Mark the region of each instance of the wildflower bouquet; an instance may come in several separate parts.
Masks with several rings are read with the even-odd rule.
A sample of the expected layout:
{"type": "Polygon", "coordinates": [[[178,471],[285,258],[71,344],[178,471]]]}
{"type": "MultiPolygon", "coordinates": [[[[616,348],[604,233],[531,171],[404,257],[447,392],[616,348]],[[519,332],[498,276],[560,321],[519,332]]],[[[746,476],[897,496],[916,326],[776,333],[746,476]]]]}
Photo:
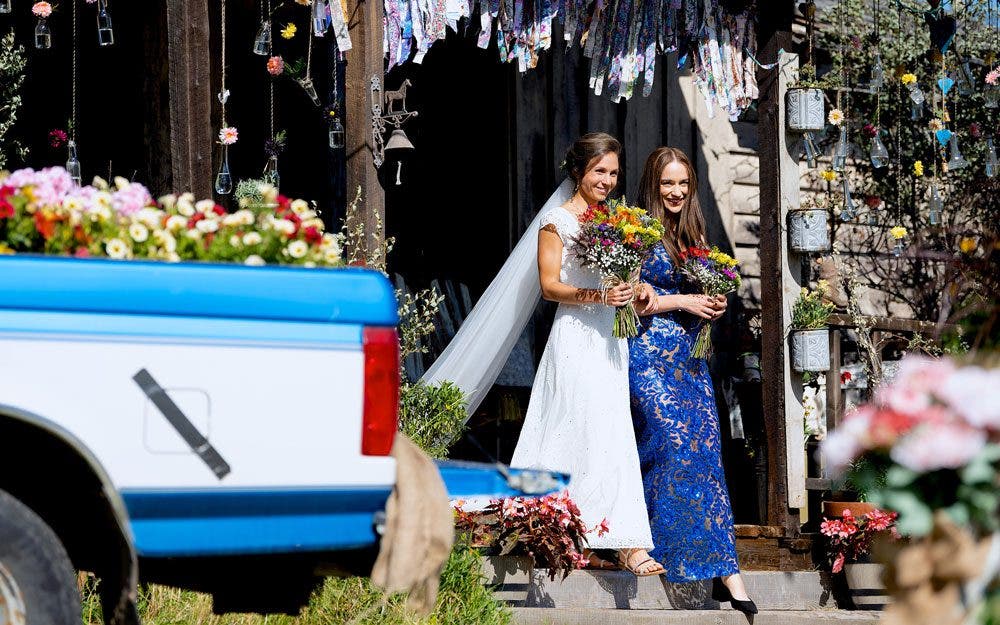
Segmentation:
{"type": "MultiPolygon", "coordinates": [[[[680,253],[680,270],[683,275],[700,288],[704,295],[724,295],[737,290],[742,285],[737,260],[714,247],[710,249],[699,247],[690,247],[680,253]]],[[[711,327],[709,323],[703,323],[690,354],[696,358],[707,358],[711,353],[711,327]]]]}
{"type": "Polygon", "coordinates": [[[465,511],[460,501],[455,507],[456,530],[470,534],[473,547],[498,546],[502,555],[526,555],[532,557],[537,565],[547,568],[551,580],[561,570],[564,578],[573,570],[586,567],[587,561],[582,554],[586,541],[586,534],[593,532],[602,537],[608,530],[608,521],[604,520],[594,528],[588,529],[580,517],[580,511],[566,492],[538,498],[515,497],[492,500],[485,509],[478,511],[465,511]]]}
{"type": "Polygon", "coordinates": [[[844,510],[843,517],[833,519],[825,518],[820,527],[821,533],[828,538],[828,555],[833,573],[840,573],[845,563],[862,560],[870,553],[873,539],[882,532],[896,539],[900,538],[895,526],[897,513],[876,509],[859,517],[855,517],[850,510],[844,510]]]}
{"type": "Polygon", "coordinates": [[[167,195],[155,202],[145,187],[118,177],[110,184],[97,177],[92,185],[76,186],[65,169],[56,167],[39,170],[21,169],[0,180],[0,252],[15,253],[25,252],[119,259],[139,258],[176,262],[184,260],[238,262],[250,265],[277,263],[310,266],[342,266],[341,236],[324,232],[323,223],[305,200],[291,200],[278,194],[275,188],[265,185],[260,188],[261,203],[244,207],[231,214],[211,200],[195,201],[193,194],[167,195]]]}
{"type": "Polygon", "coordinates": [[[954,523],[981,535],[1000,529],[998,514],[1000,495],[996,487],[1000,473],[1000,369],[989,369],[978,366],[960,366],[950,360],[910,356],[903,359],[892,383],[877,390],[873,401],[847,414],[841,425],[827,436],[821,448],[833,474],[841,474],[850,466],[849,478],[865,490],[874,504],[899,512],[899,531],[906,535],[923,536],[931,531],[937,514],[944,514],[954,523]],[[885,475],[884,484],[878,475],[885,475]]]}
{"type": "MultiPolygon", "coordinates": [[[[611,199],[607,203],[591,206],[581,218],[581,230],[576,238],[574,247],[576,254],[582,265],[599,269],[602,275],[601,288],[605,290],[627,283],[638,286],[638,274],[644,259],[654,245],[662,239],[664,231],[662,223],[639,208],[630,207],[620,200],[611,199]]],[[[631,338],[638,334],[638,315],[632,302],[616,309],[613,333],[616,338],[631,338]]]]}

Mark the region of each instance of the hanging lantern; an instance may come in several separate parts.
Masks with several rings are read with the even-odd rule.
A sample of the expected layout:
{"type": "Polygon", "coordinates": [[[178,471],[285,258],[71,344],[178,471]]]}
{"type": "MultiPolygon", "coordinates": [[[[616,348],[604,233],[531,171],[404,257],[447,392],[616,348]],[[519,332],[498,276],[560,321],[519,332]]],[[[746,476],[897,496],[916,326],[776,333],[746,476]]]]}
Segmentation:
{"type": "Polygon", "coordinates": [[[949,140],[951,157],[947,163],[948,172],[963,168],[969,164],[962,154],[959,147],[957,134],[953,133],[949,140]]]}
{"type": "Polygon", "coordinates": [[[270,56],[272,41],[271,25],[269,20],[263,20],[260,26],[254,41],[253,53],[262,56],[270,56]]]}
{"type": "MultiPolygon", "coordinates": [[[[849,150],[848,136],[846,127],[842,126],[840,130],[839,138],[835,148],[832,164],[832,169],[837,172],[843,172],[845,168],[849,150]]],[[[846,176],[845,183],[846,185],[846,176]]]]}
{"type": "Polygon", "coordinates": [[[345,147],[345,130],[343,125],[340,121],[338,117],[333,117],[329,125],[328,139],[329,147],[332,149],[339,149],[345,147]]]}
{"type": "Polygon", "coordinates": [[[98,41],[99,45],[103,47],[113,45],[114,41],[114,37],[111,18],[109,13],[107,0],[98,0],[97,19],[98,41]]]}
{"type": "Polygon", "coordinates": [[[873,138],[870,153],[870,159],[874,168],[879,169],[887,166],[889,162],[889,156],[888,151],[881,139],[879,131],[877,130],[873,138]]]}
{"type": "Polygon", "coordinates": [[[0,14],[8,14],[12,12],[12,0],[0,0],[0,14]]]}
{"type": "Polygon", "coordinates": [[[987,155],[985,169],[986,176],[990,178],[995,177],[997,173],[998,163],[997,155],[994,143],[994,139],[991,137],[987,139],[987,155]]]}
{"type": "Polygon", "coordinates": [[[932,183],[930,187],[930,191],[928,219],[930,225],[935,226],[939,225],[941,221],[941,217],[943,210],[943,201],[941,197],[936,184],[932,183]]]}
{"type": "Polygon", "coordinates": [[[66,163],[66,169],[76,186],[82,186],[82,178],[81,165],[77,156],[77,147],[74,139],[70,139],[67,144],[68,150],[68,159],[66,163]]]}

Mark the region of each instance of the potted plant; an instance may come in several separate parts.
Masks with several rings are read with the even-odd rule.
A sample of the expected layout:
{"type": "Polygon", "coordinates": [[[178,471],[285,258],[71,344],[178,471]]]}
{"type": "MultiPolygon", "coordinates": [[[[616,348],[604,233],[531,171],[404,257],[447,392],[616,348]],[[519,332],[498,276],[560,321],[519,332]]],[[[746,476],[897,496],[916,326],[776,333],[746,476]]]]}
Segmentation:
{"type": "Polygon", "coordinates": [[[792,366],[795,371],[802,373],[813,373],[827,371],[830,365],[829,332],[827,325],[830,315],[834,309],[834,305],[824,300],[828,292],[828,283],[824,280],[819,280],[815,289],[802,288],[799,295],[792,308],[791,323],[792,366]]]}
{"type": "Polygon", "coordinates": [[[822,90],[823,82],[817,79],[815,66],[811,64],[803,64],[799,70],[799,78],[793,85],[789,87],[786,96],[786,113],[787,123],[790,130],[801,132],[811,132],[824,130],[826,123],[825,98],[822,90]]]}
{"type": "Polygon", "coordinates": [[[797,252],[823,252],[831,249],[831,242],[828,224],[829,220],[829,210],[824,206],[814,205],[788,211],[788,235],[790,248],[797,252]]]}
{"type": "Polygon", "coordinates": [[[843,572],[855,607],[861,609],[877,609],[883,607],[888,601],[882,577],[884,570],[883,564],[869,562],[873,541],[880,536],[893,540],[900,538],[895,527],[897,514],[874,508],[860,515],[848,509],[843,510],[842,516],[834,518],[825,518],[819,530],[827,539],[827,553],[833,574],[843,572]]]}

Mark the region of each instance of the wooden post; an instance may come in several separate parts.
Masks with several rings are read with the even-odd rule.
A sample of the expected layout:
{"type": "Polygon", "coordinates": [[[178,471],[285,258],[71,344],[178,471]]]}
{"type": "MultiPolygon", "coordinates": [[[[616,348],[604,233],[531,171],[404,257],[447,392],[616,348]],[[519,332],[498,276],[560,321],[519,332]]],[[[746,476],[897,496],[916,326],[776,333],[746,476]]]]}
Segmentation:
{"type": "MultiPolygon", "coordinates": [[[[383,45],[383,0],[348,0],[348,26],[352,47],[346,54],[345,71],[346,169],[346,200],[351,203],[360,189],[366,232],[374,234],[376,221],[385,222],[385,197],[373,159],[371,81],[374,76],[380,83],[384,80],[383,45]]],[[[370,238],[367,242],[369,251],[380,243],[370,238]]]]}
{"type": "MultiPolygon", "coordinates": [[[[757,71],[760,90],[758,127],[760,151],[760,238],[762,342],[761,364],[763,381],[762,390],[768,466],[767,524],[785,527],[787,537],[798,535],[799,516],[790,509],[790,494],[788,484],[788,452],[790,444],[801,444],[801,436],[791,439],[786,411],[786,401],[790,384],[787,362],[786,317],[784,283],[787,270],[786,243],[784,233],[783,196],[793,187],[798,189],[798,167],[794,171],[794,183],[787,179],[793,175],[788,166],[783,109],[783,85],[788,79],[780,68],[757,71]]],[[[761,15],[758,40],[763,42],[759,56],[765,63],[777,59],[780,51],[792,48],[791,23],[795,7],[794,0],[781,0],[761,15]]]]}

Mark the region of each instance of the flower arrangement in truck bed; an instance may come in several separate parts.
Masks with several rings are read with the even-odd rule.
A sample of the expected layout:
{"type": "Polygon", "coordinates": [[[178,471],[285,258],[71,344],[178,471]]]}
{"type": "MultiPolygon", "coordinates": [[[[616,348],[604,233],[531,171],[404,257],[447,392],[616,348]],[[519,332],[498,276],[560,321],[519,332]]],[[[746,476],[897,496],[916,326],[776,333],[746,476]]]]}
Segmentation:
{"type": "MultiPolygon", "coordinates": [[[[664,228],[660,221],[639,208],[629,206],[620,200],[610,199],[605,203],[591,206],[580,218],[581,229],[574,242],[574,250],[582,265],[598,269],[602,276],[601,287],[605,290],[624,283],[631,283],[634,287],[638,285],[638,274],[643,261],[653,246],[662,239],[664,228]]],[[[638,334],[638,315],[632,302],[616,309],[612,335],[618,338],[631,338],[638,334]]]]}
{"type": "Polygon", "coordinates": [[[309,266],[342,266],[342,236],[325,232],[323,222],[307,202],[283,197],[272,186],[262,185],[259,191],[262,201],[229,214],[212,200],[196,201],[192,194],[168,195],[155,200],[144,186],[119,177],[110,184],[96,177],[92,185],[76,186],[64,168],[55,167],[39,170],[21,169],[0,180],[0,253],[39,253],[119,259],[143,259],[171,261],[224,261],[258,265],[279,263],[309,266]]]}

